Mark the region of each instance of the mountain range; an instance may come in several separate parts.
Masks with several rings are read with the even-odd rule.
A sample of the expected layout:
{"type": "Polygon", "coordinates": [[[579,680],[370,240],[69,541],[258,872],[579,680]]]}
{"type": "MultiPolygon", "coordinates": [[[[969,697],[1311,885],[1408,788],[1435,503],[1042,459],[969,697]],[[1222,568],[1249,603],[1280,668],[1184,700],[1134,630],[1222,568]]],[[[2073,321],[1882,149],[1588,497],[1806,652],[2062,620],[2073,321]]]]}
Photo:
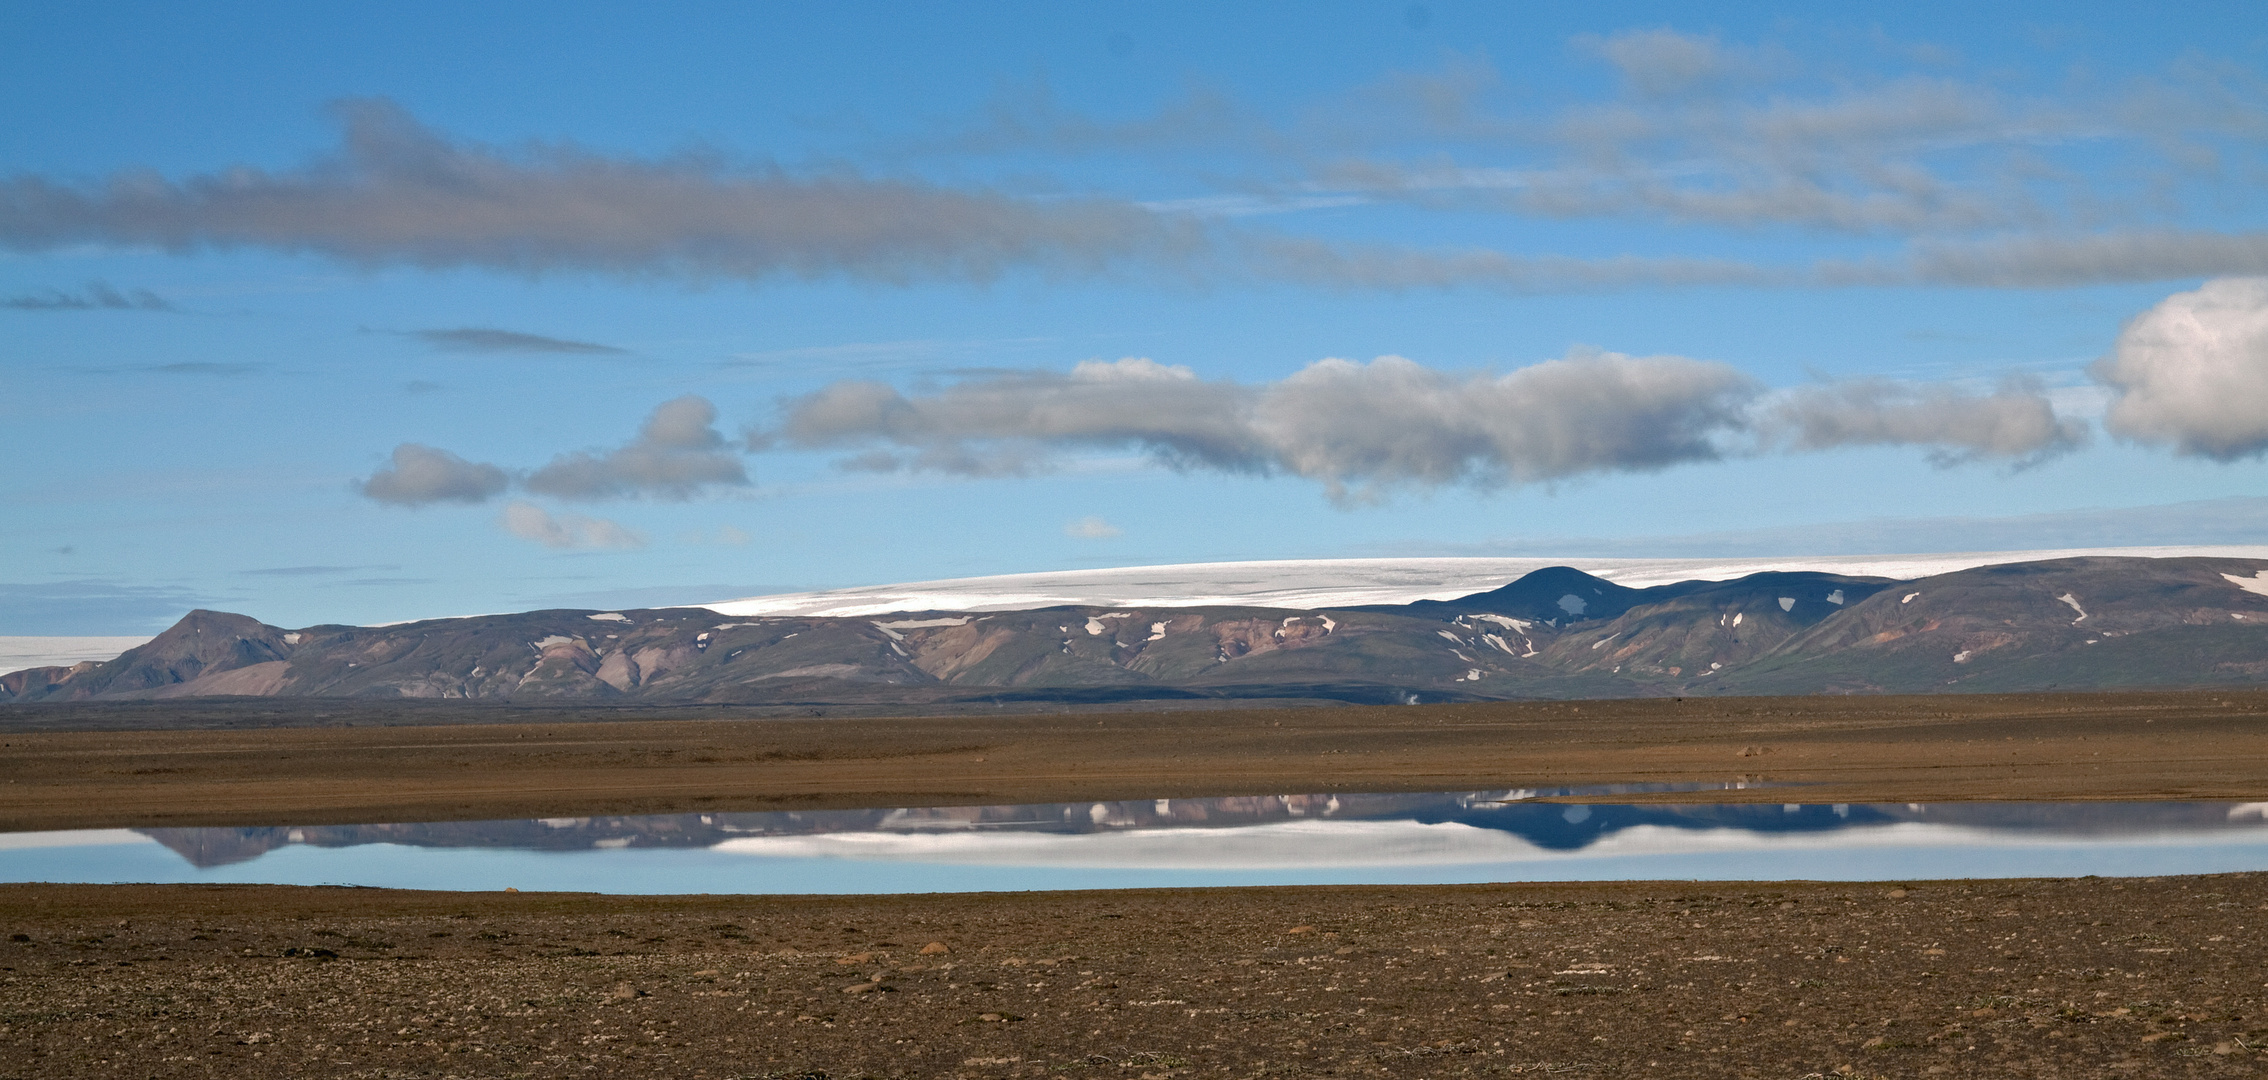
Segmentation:
{"type": "Polygon", "coordinates": [[[1538,698],[2000,691],[2268,682],[2268,559],[2086,557],[1982,566],[1907,580],[1816,572],[1769,572],[1632,589],[1570,567],[1539,568],[1500,588],[1449,600],[1328,608],[1055,606],[1013,611],[911,611],[872,616],[727,616],[703,607],[537,611],[389,625],[277,628],[243,615],[197,610],[154,639],[111,660],[0,675],[0,704],[220,696],[456,700],[503,703],[695,703],[968,709],[1023,703],[1262,701],[1434,702],[1538,698]]]}

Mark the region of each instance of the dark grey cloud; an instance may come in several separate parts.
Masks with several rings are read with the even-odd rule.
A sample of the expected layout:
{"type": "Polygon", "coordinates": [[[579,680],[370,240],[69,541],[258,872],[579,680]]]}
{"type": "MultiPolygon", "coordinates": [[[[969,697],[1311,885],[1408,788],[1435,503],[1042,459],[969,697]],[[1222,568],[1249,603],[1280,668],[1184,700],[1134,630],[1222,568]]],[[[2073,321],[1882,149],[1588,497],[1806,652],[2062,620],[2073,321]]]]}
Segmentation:
{"type": "Polygon", "coordinates": [[[1924,446],[1941,466],[1991,458],[2027,465],[2076,448],[2087,441],[2088,427],[2080,421],[2058,416],[2042,387],[2014,380],[1989,393],[1974,393],[1949,385],[1900,383],[1884,380],[1856,380],[1794,389],[1759,410],[1758,428],[1765,438],[1798,451],[1820,451],[1853,445],[1924,446]]]}
{"type": "Polygon", "coordinates": [[[2171,445],[2177,453],[2226,462],[2268,454],[2268,277],[2211,280],[2198,289],[2174,294],[2132,320],[2122,331],[2111,354],[2096,363],[2091,373],[2116,394],[2104,423],[2116,435],[2139,442],[2171,445]]]}
{"type": "Polygon", "coordinates": [[[564,453],[528,476],[524,486],[529,492],[576,500],[640,497],[686,500],[711,486],[746,486],[749,482],[743,462],[714,426],[718,415],[712,403],[696,395],[686,395],[656,406],[633,441],[612,451],[564,453]]]}
{"type": "Polygon", "coordinates": [[[517,354],[622,355],[628,350],[606,345],[491,328],[465,327],[411,331],[411,335],[445,351],[517,354]]]}
{"type": "Polygon", "coordinates": [[[479,503],[502,493],[511,481],[503,469],[491,464],[471,462],[449,451],[414,443],[402,443],[392,451],[391,464],[356,484],[357,491],[369,498],[387,504],[414,507],[444,502],[479,503]]]}
{"type": "Polygon", "coordinates": [[[175,180],[137,171],[88,184],[26,174],[0,181],[0,247],[35,252],[80,243],[150,246],[173,251],[248,248],[317,253],[357,264],[481,268],[511,272],[583,271],[697,279],[837,276],[891,283],[932,278],[983,281],[1019,267],[1079,275],[1182,258],[1203,242],[1192,229],[1128,203],[1099,199],[1032,200],[845,173],[799,176],[772,165],[737,167],[700,154],[653,160],[608,157],[566,145],[535,146],[516,152],[450,141],[384,100],[357,100],[336,107],[345,131],[341,149],[300,169],[276,171],[246,165],[175,180]]]}
{"type": "Polygon", "coordinates": [[[24,311],[75,311],[94,310],[173,311],[175,307],[163,298],[145,289],[120,290],[105,282],[98,280],[89,282],[79,291],[49,290],[0,299],[0,308],[24,311]]]}

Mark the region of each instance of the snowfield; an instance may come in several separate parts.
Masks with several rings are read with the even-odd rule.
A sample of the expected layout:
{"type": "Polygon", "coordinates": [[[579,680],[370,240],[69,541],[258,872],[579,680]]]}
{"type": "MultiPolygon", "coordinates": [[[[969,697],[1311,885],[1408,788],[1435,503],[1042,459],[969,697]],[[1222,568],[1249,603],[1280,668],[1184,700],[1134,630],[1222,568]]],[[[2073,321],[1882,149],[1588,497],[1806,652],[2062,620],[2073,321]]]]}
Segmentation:
{"type": "Polygon", "coordinates": [[[1015,610],[1064,605],[1137,608],[1240,605],[1294,610],[1449,599],[1498,588],[1535,569],[1566,564],[1626,586],[1642,587],[1690,579],[1726,580],[1764,571],[1814,570],[1849,575],[1910,579],[1992,564],[2087,556],[2268,558],[2268,545],[2238,546],[2138,547],[1886,555],[1713,559],[1469,557],[1294,560],[1204,563],[1014,574],[748,597],[700,605],[728,616],[867,616],[899,612],[1015,610]]]}
{"type": "Polygon", "coordinates": [[[106,661],[150,640],[150,635],[131,636],[0,636],[0,674],[34,667],[67,666],[85,661],[106,661]]]}

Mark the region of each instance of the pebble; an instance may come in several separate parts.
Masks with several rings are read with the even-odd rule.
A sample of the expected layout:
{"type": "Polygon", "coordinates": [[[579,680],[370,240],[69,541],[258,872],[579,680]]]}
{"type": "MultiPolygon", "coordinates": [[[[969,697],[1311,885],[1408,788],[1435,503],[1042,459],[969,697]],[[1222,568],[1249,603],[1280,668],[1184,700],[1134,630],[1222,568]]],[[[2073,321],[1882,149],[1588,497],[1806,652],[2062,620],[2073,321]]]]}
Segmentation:
{"type": "Polygon", "coordinates": [[[939,941],[932,941],[921,948],[918,953],[925,956],[949,954],[951,950],[943,943],[939,941]]]}

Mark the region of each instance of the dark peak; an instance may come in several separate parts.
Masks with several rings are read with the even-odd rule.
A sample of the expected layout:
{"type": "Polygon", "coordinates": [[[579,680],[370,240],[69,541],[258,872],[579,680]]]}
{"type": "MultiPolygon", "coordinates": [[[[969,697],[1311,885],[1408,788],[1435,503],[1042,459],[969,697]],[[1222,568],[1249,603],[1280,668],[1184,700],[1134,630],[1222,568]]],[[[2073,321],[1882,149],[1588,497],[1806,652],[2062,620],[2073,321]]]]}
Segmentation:
{"type": "Polygon", "coordinates": [[[287,632],[244,615],[203,609],[193,610],[157,637],[109,662],[115,664],[154,662],[170,666],[187,659],[203,666],[235,667],[243,664],[281,658],[289,651],[287,632]]]}
{"type": "Polygon", "coordinates": [[[265,632],[282,632],[248,616],[207,609],[195,609],[182,617],[175,625],[159,635],[160,639],[170,636],[185,634],[205,634],[216,633],[257,636],[265,632]]]}
{"type": "MultiPolygon", "coordinates": [[[[1538,569],[1501,588],[1427,606],[1444,611],[1491,613],[1543,621],[1574,621],[1610,618],[1623,613],[1641,592],[1565,565],[1538,569]]],[[[1413,610],[1422,610],[1421,605],[1411,605],[1413,610]]]]}
{"type": "Polygon", "coordinates": [[[1896,579],[1876,577],[1857,577],[1812,571],[1758,572],[1757,573],[1721,582],[1686,582],[1660,589],[1646,590],[1649,599],[1691,598],[1708,602],[1726,601],[1747,596],[1789,597],[1803,602],[1822,601],[1835,605],[1855,602],[1900,582],[1896,579]]]}

